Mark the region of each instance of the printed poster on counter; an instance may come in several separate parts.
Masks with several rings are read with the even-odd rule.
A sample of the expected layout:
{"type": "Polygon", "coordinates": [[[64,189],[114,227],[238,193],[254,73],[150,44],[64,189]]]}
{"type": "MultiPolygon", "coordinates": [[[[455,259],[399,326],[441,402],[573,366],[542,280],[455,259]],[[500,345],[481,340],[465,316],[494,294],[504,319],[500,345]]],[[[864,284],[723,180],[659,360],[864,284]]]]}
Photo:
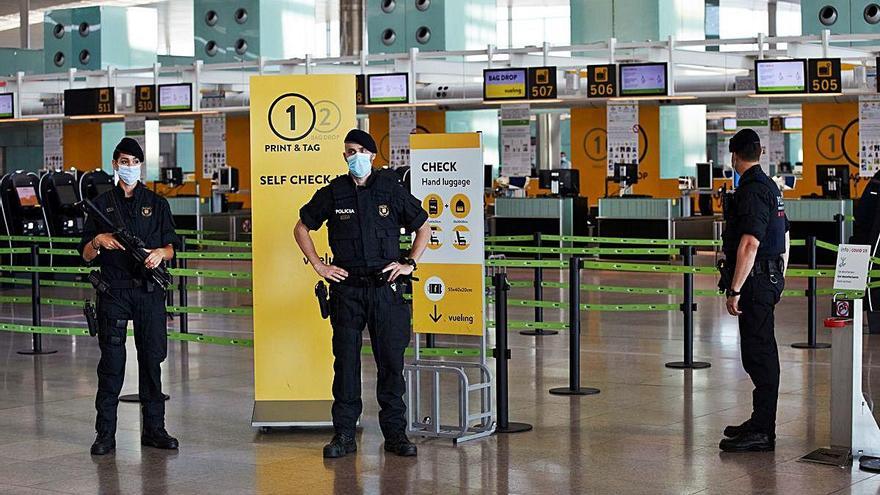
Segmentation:
{"type": "Polygon", "coordinates": [[[527,177],[531,175],[532,154],[529,104],[518,104],[501,106],[500,115],[501,126],[500,133],[502,149],[501,154],[501,175],[509,177],[527,177]]]}
{"type": "Polygon", "coordinates": [[[760,164],[765,173],[769,174],[770,155],[769,151],[771,142],[769,112],[769,99],[756,97],[740,97],[736,99],[736,108],[737,130],[738,131],[744,128],[751,128],[758,134],[763,150],[760,160],[760,164]]]}
{"type": "Polygon", "coordinates": [[[43,121],[43,165],[46,170],[56,170],[64,168],[63,141],[63,120],[59,119],[49,119],[43,121]]]}
{"type": "Polygon", "coordinates": [[[880,168],[880,95],[866,95],[859,97],[859,176],[871,178],[880,168]]]}
{"type": "Polygon", "coordinates": [[[416,109],[410,107],[396,108],[389,109],[389,167],[396,168],[409,165],[410,161],[410,136],[416,129],[416,109]]]}
{"type": "Polygon", "coordinates": [[[639,142],[638,103],[634,101],[608,101],[606,113],[607,145],[607,176],[613,176],[615,163],[638,163],[639,157],[639,142]]]}
{"type": "Polygon", "coordinates": [[[216,115],[206,115],[202,117],[202,178],[210,179],[217,170],[226,166],[227,161],[226,152],[226,114],[218,114],[216,115]]]}
{"type": "Polygon", "coordinates": [[[428,217],[431,234],[427,247],[419,263],[418,278],[413,287],[413,328],[415,332],[466,335],[483,335],[485,321],[484,238],[483,153],[480,133],[457,133],[453,134],[415,134],[411,136],[411,193],[421,200],[428,217]]]}

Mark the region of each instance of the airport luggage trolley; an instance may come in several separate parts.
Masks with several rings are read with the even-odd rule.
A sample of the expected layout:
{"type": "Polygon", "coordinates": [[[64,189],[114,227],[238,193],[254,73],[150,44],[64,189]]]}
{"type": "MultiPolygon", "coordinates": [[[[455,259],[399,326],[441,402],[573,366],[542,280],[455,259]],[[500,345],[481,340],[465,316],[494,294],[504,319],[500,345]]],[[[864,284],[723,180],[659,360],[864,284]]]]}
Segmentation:
{"type": "MultiPolygon", "coordinates": [[[[414,339],[414,361],[404,367],[404,371],[407,387],[407,433],[424,437],[444,438],[451,439],[455,444],[488,436],[494,433],[496,426],[492,399],[493,381],[493,374],[487,363],[488,326],[484,325],[483,331],[479,338],[479,354],[476,361],[445,361],[423,357],[418,335],[414,339]],[[458,393],[457,424],[444,424],[442,419],[441,386],[441,377],[451,375],[456,380],[458,393]],[[426,374],[431,383],[428,398],[428,414],[423,416],[422,399],[422,384],[426,374]],[[479,403],[479,411],[471,413],[473,398],[479,403]]],[[[489,256],[495,260],[504,256],[489,256]]]]}
{"type": "Polygon", "coordinates": [[[863,303],[861,299],[850,300],[837,293],[832,302],[832,317],[825,319],[824,325],[832,330],[831,393],[831,448],[818,449],[800,459],[804,461],[843,466],[849,465],[851,460],[857,459],[862,470],[880,473],[880,430],[873,414],[873,401],[863,393],[862,355],[863,351],[863,303]]]}

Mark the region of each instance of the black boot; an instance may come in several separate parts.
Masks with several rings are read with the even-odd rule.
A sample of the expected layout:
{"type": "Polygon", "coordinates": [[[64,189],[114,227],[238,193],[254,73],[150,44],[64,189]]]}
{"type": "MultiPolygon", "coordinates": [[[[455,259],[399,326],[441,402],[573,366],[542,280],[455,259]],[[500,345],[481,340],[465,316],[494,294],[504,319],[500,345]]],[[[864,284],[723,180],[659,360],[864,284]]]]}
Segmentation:
{"type": "Polygon", "coordinates": [[[745,432],[749,430],[751,425],[750,420],[747,420],[741,424],[737,426],[729,425],[723,430],[723,435],[728,438],[734,438],[745,432]]]}
{"type": "Polygon", "coordinates": [[[355,439],[353,437],[343,434],[336,433],[330,441],[323,449],[323,458],[340,458],[357,451],[357,447],[355,439]]]}
{"type": "Polygon", "coordinates": [[[417,455],[417,446],[408,440],[405,434],[399,434],[399,435],[386,439],[384,446],[384,450],[403,457],[412,457],[417,455]]]}
{"type": "Polygon", "coordinates": [[[142,445],[166,450],[175,450],[179,448],[179,443],[177,439],[169,435],[164,428],[148,429],[142,433],[141,442],[142,445]]]}
{"type": "Polygon", "coordinates": [[[105,433],[99,433],[91,447],[90,451],[91,455],[99,456],[108,454],[114,451],[116,446],[115,441],[115,437],[113,434],[105,433]]]}
{"type": "Polygon", "coordinates": [[[768,452],[775,450],[775,442],[769,434],[751,431],[747,431],[735,437],[721,440],[719,447],[723,452],[768,452]]]}

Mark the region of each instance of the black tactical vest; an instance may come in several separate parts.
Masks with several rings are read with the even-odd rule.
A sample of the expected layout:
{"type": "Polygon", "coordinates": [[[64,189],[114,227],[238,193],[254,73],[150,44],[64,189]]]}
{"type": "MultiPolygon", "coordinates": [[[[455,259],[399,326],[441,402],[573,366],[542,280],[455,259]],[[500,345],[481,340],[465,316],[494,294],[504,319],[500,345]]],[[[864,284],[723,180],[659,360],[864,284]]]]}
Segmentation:
{"type": "Polygon", "coordinates": [[[401,187],[394,171],[380,170],[372,173],[376,175],[370,178],[365,186],[357,187],[349,175],[339,176],[330,182],[334,210],[328,221],[328,234],[330,247],[333,254],[333,264],[345,268],[357,268],[378,269],[400,258],[399,240],[400,232],[400,223],[392,203],[395,187],[401,187]]]}
{"type": "Polygon", "coordinates": [[[746,173],[742,178],[734,194],[725,211],[726,228],[724,234],[723,249],[727,258],[734,259],[743,233],[742,228],[739,222],[748,220],[737,217],[738,203],[747,200],[746,192],[751,191],[772,199],[772,204],[766,204],[754,205],[755,207],[770,208],[768,226],[761,242],[756,256],[756,260],[776,259],[785,252],[786,215],[783,196],[776,184],[766,174],[757,165],[755,170],[746,173]]]}

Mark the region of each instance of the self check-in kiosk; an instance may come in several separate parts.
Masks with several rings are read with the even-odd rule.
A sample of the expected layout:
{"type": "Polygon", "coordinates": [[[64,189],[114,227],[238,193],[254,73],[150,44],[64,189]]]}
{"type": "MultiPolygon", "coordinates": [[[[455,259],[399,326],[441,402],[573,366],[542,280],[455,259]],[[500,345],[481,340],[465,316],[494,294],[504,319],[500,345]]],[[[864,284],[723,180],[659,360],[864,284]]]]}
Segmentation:
{"type": "Polygon", "coordinates": [[[63,171],[45,173],[39,180],[39,195],[43,209],[44,218],[47,229],[49,235],[55,237],[69,237],[81,235],[84,223],[84,214],[73,205],[79,201],[76,184],[76,180],[72,174],[63,171]]]}
{"type": "Polygon", "coordinates": [[[41,203],[38,195],[39,179],[35,174],[18,171],[7,175],[0,179],[0,203],[3,215],[5,234],[19,236],[44,236],[48,233],[41,203]]]}
{"type": "Polygon", "coordinates": [[[104,192],[111,190],[114,186],[113,177],[102,170],[98,169],[93,171],[86,172],[80,176],[78,190],[80,199],[86,199],[93,200],[98,196],[104,192]]]}

